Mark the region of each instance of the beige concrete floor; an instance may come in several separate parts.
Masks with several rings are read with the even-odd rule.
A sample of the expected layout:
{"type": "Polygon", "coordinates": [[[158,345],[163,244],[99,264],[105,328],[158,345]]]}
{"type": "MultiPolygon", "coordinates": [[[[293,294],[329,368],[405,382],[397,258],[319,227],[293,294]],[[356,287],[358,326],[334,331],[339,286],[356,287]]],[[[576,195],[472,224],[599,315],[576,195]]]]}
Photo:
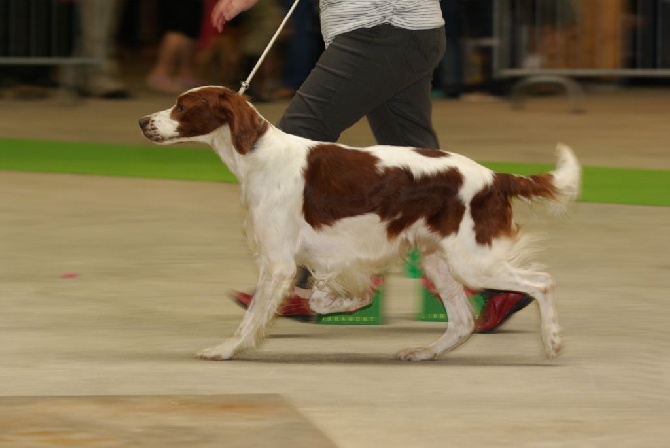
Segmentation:
{"type": "MultiPolygon", "coordinates": [[[[396,349],[429,342],[443,331],[444,324],[413,321],[417,284],[403,276],[400,265],[390,271],[385,302],[388,325],[373,327],[321,326],[278,320],[264,347],[233,362],[204,362],[192,358],[193,351],[214,344],[233,332],[243,312],[226,298],[227,290],[253,286],[255,271],[240,231],[241,219],[237,185],[9,172],[0,174],[0,396],[231,396],[238,394],[281,396],[304,418],[305,428],[315,428],[338,447],[427,447],[456,445],[470,447],[666,447],[670,412],[670,326],[668,322],[670,208],[578,203],[569,219],[555,221],[519,206],[519,218],[529,230],[547,233],[547,250],[540,256],[558,280],[557,301],[566,341],[565,355],[551,362],[543,357],[535,307],[518,314],[497,334],[475,336],[458,350],[434,362],[410,364],[393,360],[396,349]]],[[[588,94],[585,115],[570,115],[564,97],[532,98],[523,112],[512,112],[506,103],[435,102],[436,121],[444,146],[482,160],[553,162],[553,147],[558,140],[571,144],[586,165],[669,168],[668,90],[640,90],[588,94]]],[[[171,99],[142,92],[129,102],[90,101],[70,107],[58,103],[8,102],[0,103],[0,137],[141,143],[136,121],[141,115],[170,106],[171,99]]],[[[353,145],[372,142],[369,132],[362,122],[342,138],[353,145]]],[[[277,441],[296,432],[293,424],[272,438],[251,446],[278,446],[277,441]]],[[[261,105],[260,110],[274,120],[285,104],[261,105]]],[[[243,446],[244,437],[236,432],[238,444],[221,434],[221,446],[243,446]]],[[[13,409],[0,399],[0,419],[13,409]]]]}

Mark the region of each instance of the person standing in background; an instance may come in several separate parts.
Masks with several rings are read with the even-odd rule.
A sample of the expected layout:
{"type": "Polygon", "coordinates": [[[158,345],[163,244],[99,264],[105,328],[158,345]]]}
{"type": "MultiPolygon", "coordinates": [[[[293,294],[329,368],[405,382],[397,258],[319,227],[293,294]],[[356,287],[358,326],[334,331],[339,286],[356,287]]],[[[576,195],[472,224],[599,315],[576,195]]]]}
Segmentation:
{"type": "Polygon", "coordinates": [[[77,3],[81,35],[75,51],[76,56],[99,59],[99,64],[91,65],[83,67],[73,66],[66,68],[63,74],[64,84],[71,86],[85,96],[89,96],[106,99],[123,99],[131,97],[120,75],[118,65],[113,55],[115,43],[115,38],[120,12],[123,2],[118,0],[81,0],[77,3]]]}
{"type": "Polygon", "coordinates": [[[200,33],[204,7],[202,0],[161,0],[159,7],[160,17],[165,33],[161,41],[157,58],[146,79],[147,86],[153,90],[164,93],[175,94],[202,84],[195,72],[195,62],[197,43],[200,33]]]}

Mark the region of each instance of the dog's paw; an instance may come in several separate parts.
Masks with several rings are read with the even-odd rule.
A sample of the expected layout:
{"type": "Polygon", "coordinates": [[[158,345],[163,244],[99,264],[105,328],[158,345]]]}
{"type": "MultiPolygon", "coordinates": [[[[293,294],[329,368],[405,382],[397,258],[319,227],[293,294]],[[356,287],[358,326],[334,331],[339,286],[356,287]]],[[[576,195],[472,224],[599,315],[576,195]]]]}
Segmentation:
{"type": "Polygon", "coordinates": [[[234,352],[233,348],[228,344],[224,343],[218,346],[201,350],[196,353],[196,358],[204,360],[219,361],[232,359],[234,352]]]}
{"type": "Polygon", "coordinates": [[[554,359],[560,355],[563,349],[563,343],[560,326],[554,324],[543,327],[543,339],[545,350],[546,356],[550,359],[554,359]]]}
{"type": "Polygon", "coordinates": [[[232,353],[227,353],[223,352],[216,347],[210,348],[201,350],[195,353],[196,358],[204,360],[217,361],[228,360],[232,358],[232,353]]]}
{"type": "Polygon", "coordinates": [[[403,361],[416,361],[433,360],[437,358],[437,353],[432,349],[425,347],[421,347],[417,348],[410,348],[399,351],[396,355],[396,359],[403,361]]]}

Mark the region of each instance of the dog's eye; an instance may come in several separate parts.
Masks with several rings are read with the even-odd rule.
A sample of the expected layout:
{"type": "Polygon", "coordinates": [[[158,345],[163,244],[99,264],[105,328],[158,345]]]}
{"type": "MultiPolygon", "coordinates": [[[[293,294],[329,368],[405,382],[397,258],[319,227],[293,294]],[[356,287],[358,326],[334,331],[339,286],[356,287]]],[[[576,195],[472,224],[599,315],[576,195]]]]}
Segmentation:
{"type": "Polygon", "coordinates": [[[176,103],[175,110],[178,112],[183,112],[185,110],[185,106],[183,104],[179,103],[177,105],[176,103]]]}

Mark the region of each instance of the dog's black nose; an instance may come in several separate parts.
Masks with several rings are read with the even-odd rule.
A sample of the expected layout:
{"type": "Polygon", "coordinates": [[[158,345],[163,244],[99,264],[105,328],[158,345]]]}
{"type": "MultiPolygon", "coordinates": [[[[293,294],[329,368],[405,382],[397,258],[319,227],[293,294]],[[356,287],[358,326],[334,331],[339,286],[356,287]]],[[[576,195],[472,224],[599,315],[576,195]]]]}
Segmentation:
{"type": "Polygon", "coordinates": [[[150,121],[150,118],[148,117],[144,117],[139,120],[139,125],[142,130],[145,130],[148,125],[150,121]]]}

